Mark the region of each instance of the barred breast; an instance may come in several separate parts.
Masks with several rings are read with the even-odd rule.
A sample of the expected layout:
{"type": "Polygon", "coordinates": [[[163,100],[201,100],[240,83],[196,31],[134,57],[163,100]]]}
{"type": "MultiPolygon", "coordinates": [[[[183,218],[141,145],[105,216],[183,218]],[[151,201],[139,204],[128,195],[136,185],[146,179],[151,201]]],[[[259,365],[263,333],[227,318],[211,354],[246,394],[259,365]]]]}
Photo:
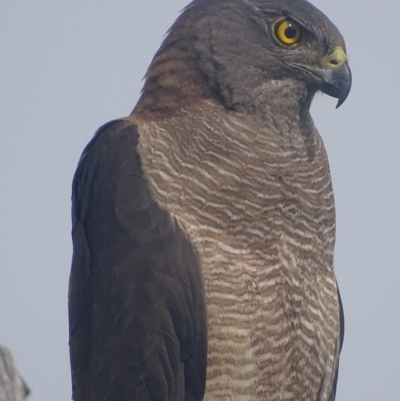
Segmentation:
{"type": "Polygon", "coordinates": [[[339,310],[336,283],[333,270],[333,251],[335,236],[335,210],[329,168],[322,140],[316,130],[306,139],[295,124],[279,131],[249,116],[230,112],[211,102],[204,101],[193,107],[185,109],[178,115],[145,123],[137,120],[140,136],[139,152],[141,156],[143,169],[155,198],[186,231],[198,250],[201,257],[207,296],[209,331],[207,386],[205,400],[257,401],[288,400],[293,401],[328,400],[339,351],[339,310]]]}

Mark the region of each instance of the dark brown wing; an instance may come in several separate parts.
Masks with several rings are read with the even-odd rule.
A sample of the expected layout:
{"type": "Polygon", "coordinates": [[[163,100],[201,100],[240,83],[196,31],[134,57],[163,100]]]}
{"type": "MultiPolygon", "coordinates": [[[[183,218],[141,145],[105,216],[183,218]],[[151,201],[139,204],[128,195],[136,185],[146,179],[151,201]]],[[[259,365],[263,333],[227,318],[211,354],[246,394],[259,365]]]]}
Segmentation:
{"type": "Polygon", "coordinates": [[[73,187],[73,256],[69,293],[70,349],[74,401],[178,401],[201,400],[204,396],[207,350],[207,329],[204,289],[199,258],[184,232],[152,198],[141,168],[140,158],[137,152],[138,135],[136,127],[126,120],[117,120],[102,127],[85,149],[74,178],[73,187]]]}
{"type": "MultiPolygon", "coordinates": [[[[340,337],[340,352],[341,350],[343,345],[344,337],[344,314],[343,307],[339,290],[338,288],[339,311],[340,337]]],[[[336,370],[333,384],[330,396],[329,397],[328,401],[335,401],[336,395],[336,391],[338,378],[339,368],[339,361],[336,370]]]]}

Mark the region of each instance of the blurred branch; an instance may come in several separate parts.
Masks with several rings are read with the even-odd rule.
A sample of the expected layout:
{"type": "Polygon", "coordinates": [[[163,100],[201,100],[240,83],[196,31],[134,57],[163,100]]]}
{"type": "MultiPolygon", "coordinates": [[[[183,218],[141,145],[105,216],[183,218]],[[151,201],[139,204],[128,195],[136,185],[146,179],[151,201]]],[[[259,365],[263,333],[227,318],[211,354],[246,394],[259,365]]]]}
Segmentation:
{"type": "Polygon", "coordinates": [[[0,344],[0,401],[24,401],[29,394],[30,390],[23,378],[20,375],[18,371],[14,360],[10,351],[4,346],[0,344]]]}

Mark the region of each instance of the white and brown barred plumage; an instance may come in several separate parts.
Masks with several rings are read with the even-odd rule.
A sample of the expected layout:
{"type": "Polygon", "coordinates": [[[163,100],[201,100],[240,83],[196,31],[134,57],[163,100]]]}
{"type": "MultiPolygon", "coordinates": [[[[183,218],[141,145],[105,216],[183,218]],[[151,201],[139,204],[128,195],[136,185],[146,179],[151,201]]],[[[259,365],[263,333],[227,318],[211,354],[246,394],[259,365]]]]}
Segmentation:
{"type": "Polygon", "coordinates": [[[333,267],[335,232],[335,208],[328,162],[324,146],[310,116],[309,107],[317,89],[337,97],[342,104],[350,89],[351,79],[340,33],[324,15],[304,0],[194,0],[175,23],[149,68],[142,95],[131,116],[104,125],[85,149],[74,178],[73,199],[73,229],[74,253],[70,284],[70,340],[74,401],[333,401],[335,397],[339,354],[343,338],[343,315],[333,267]],[[281,17],[295,22],[302,31],[301,41],[295,46],[279,45],[273,26],[281,17]]]}

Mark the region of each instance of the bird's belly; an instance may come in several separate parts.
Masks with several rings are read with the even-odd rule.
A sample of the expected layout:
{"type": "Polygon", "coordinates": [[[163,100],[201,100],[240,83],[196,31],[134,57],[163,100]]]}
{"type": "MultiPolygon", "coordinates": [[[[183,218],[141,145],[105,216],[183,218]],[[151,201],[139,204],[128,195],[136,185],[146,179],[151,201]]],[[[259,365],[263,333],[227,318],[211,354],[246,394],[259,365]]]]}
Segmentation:
{"type": "Polygon", "coordinates": [[[206,401],[230,400],[234,401],[305,400],[316,399],[318,389],[329,385],[334,368],[334,359],[338,333],[336,287],[333,277],[328,274],[324,277],[308,274],[293,261],[291,267],[287,262],[284,246],[266,255],[257,254],[243,249],[235,249],[217,241],[204,241],[199,248],[201,252],[208,307],[209,339],[206,401]],[[212,248],[219,246],[218,253],[212,248]],[[327,383],[322,384],[325,376],[327,383]]]}

